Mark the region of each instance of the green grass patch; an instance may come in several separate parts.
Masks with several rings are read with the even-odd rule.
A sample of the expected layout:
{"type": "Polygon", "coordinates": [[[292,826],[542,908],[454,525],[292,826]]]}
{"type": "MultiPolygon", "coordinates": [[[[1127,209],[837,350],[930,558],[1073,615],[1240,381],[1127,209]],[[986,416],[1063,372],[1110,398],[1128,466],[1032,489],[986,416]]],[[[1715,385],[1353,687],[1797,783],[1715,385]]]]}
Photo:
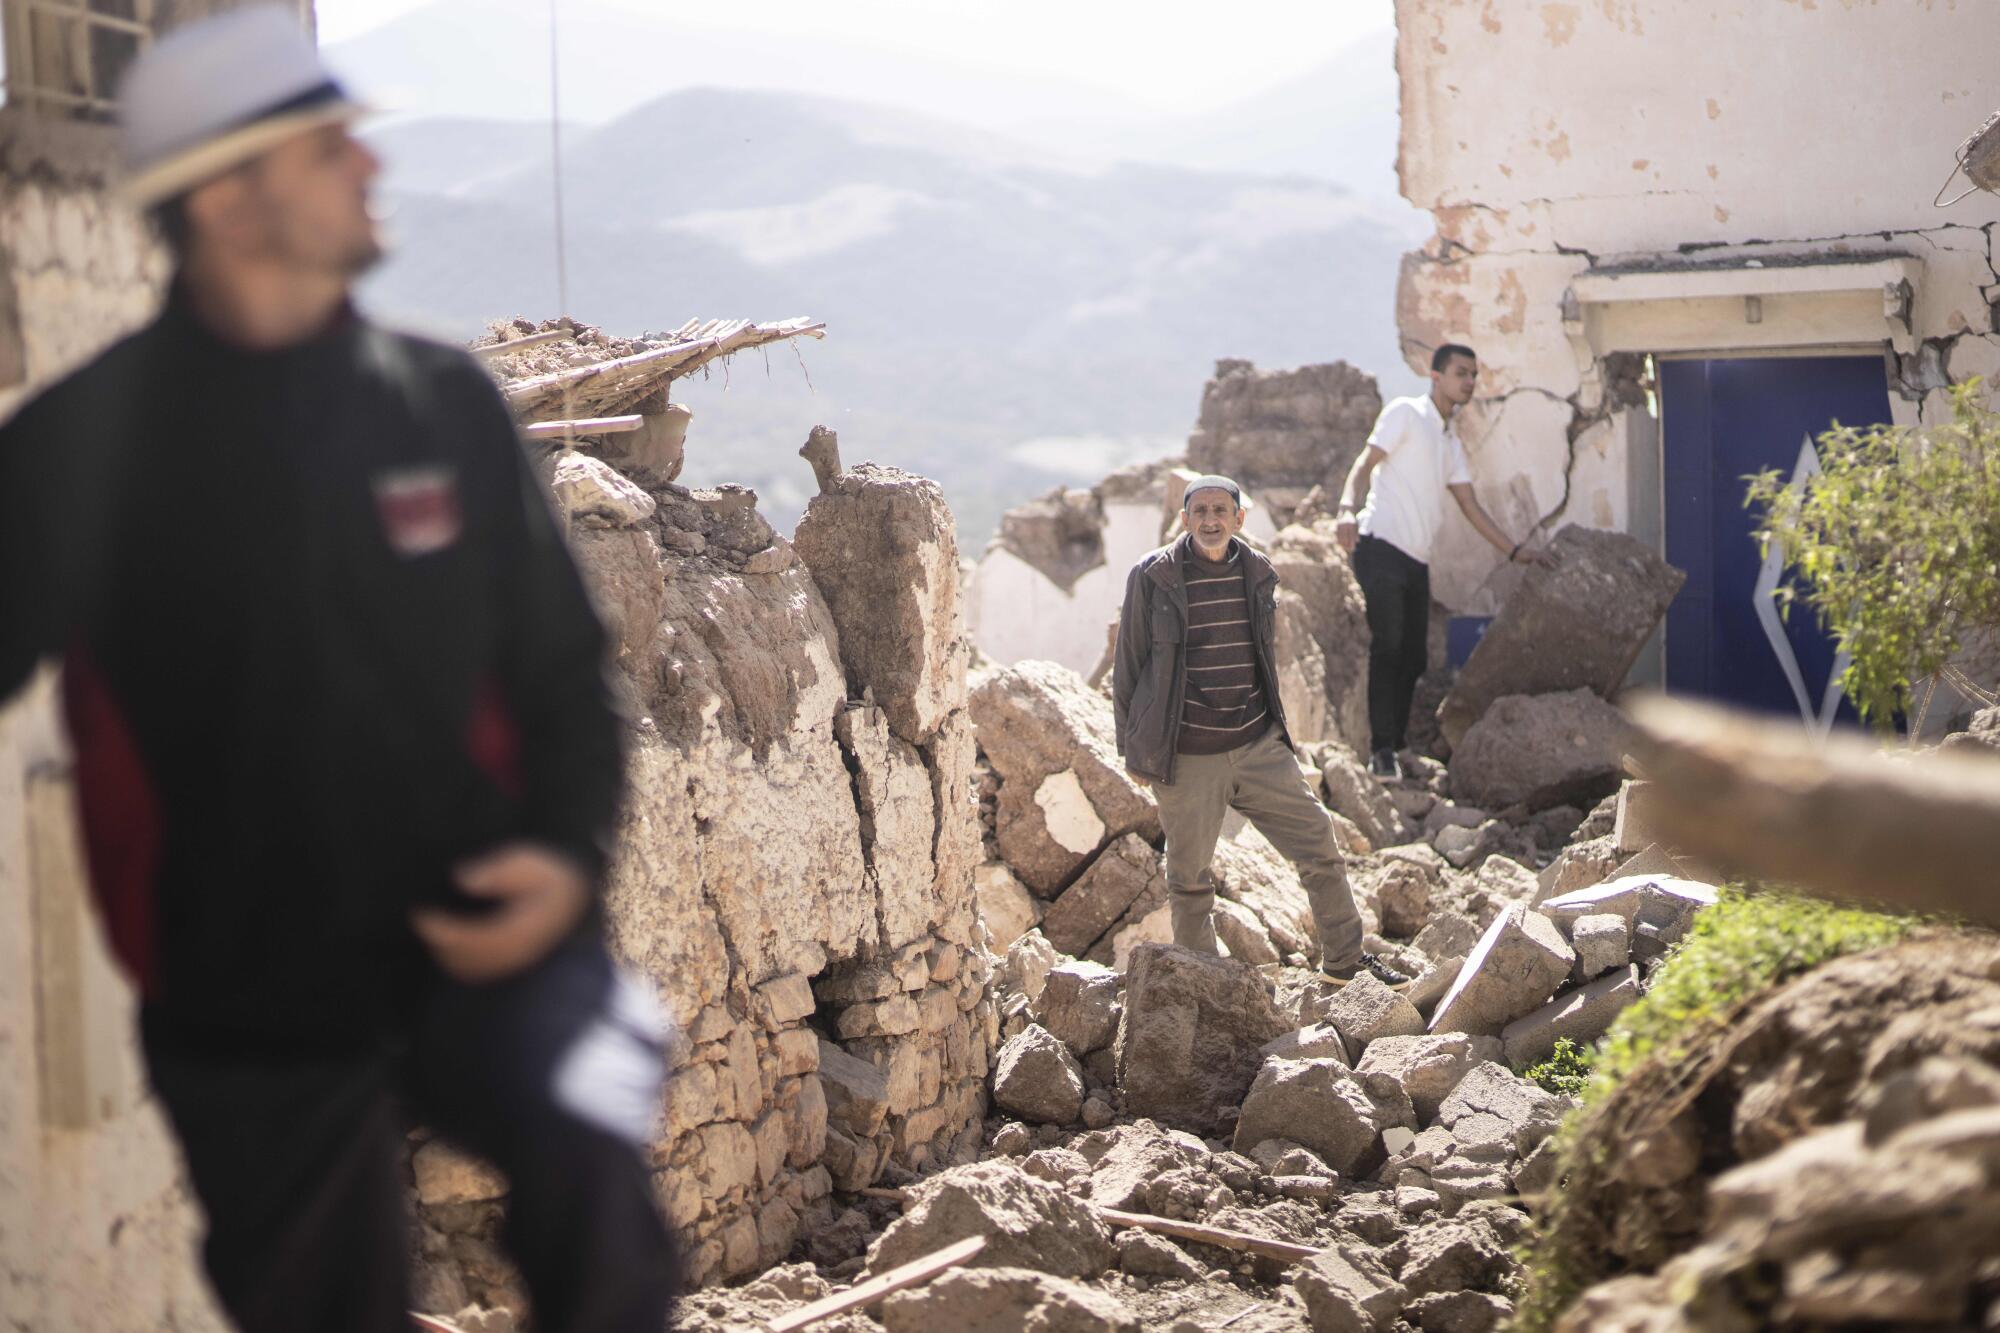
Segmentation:
{"type": "Polygon", "coordinates": [[[1596,1247],[1604,1235],[1589,1182],[1599,1172],[1613,1145],[1591,1141],[1580,1129],[1634,1070],[1651,1061],[1672,1061],[1713,1040],[1745,1005],[1777,985],[1832,959],[1893,945],[1921,923],[1915,918],[1891,916],[1778,893],[1729,887],[1715,906],[1700,913],[1691,931],[1659,968],[1646,995],[1625,1011],[1595,1048],[1562,1050],[1524,1073],[1545,1087],[1582,1097],[1558,1135],[1559,1176],[1570,1181],[1540,1220],[1539,1233],[1524,1257],[1529,1269],[1510,1333],[1546,1333],[1582,1289],[1604,1276],[1596,1247]]]}

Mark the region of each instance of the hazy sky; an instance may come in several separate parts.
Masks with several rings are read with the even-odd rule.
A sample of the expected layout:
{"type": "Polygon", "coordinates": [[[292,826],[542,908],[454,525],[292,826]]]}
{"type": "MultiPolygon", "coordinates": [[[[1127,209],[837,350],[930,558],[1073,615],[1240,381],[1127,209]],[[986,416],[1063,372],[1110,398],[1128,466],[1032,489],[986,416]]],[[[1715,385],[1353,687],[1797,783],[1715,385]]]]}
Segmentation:
{"type": "MultiPolygon", "coordinates": [[[[958,0],[758,0],[750,5],[689,7],[689,22],[733,30],[831,38],[1087,86],[1129,99],[1144,111],[1169,112],[1213,106],[1303,72],[1362,35],[1393,23],[1393,0],[1242,0],[1200,5],[1172,0],[1011,0],[1006,5],[958,0]]],[[[427,0],[317,0],[320,38],[330,44],[359,34],[424,4],[427,0]]],[[[656,14],[678,0],[612,0],[656,14]]]]}

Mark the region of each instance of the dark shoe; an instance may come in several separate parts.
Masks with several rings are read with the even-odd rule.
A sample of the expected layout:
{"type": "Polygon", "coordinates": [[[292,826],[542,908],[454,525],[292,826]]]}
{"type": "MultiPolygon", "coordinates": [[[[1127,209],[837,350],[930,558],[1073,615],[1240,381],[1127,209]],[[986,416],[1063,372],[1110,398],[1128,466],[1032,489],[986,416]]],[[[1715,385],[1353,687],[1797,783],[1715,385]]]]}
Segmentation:
{"type": "Polygon", "coordinates": [[[1345,986],[1366,972],[1392,990],[1401,990],[1409,985],[1412,978],[1398,972],[1371,953],[1363,953],[1355,964],[1340,970],[1322,969],[1322,976],[1335,986],[1345,986]]]}
{"type": "Polygon", "coordinates": [[[1371,757],[1369,767],[1370,774],[1377,778],[1390,781],[1401,781],[1405,776],[1398,757],[1394,751],[1389,749],[1382,749],[1374,752],[1371,757]]]}

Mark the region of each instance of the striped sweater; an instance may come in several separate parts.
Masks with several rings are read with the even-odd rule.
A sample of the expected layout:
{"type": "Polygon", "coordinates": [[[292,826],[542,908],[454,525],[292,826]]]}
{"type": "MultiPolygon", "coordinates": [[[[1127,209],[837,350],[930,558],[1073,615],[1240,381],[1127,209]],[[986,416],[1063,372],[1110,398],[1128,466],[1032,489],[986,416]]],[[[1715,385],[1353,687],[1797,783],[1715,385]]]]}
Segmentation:
{"type": "Polygon", "coordinates": [[[1192,545],[1183,567],[1188,600],[1185,703],[1176,748],[1180,754],[1222,754],[1261,737],[1272,723],[1252,632],[1245,567],[1237,542],[1232,539],[1226,560],[1218,563],[1203,559],[1192,545]]]}

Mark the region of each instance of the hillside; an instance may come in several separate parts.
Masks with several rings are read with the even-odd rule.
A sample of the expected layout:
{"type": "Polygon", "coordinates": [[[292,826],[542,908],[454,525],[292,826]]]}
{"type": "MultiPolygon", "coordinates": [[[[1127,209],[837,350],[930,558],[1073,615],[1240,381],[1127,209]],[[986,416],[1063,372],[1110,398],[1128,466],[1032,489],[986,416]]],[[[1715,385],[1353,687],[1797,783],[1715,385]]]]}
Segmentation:
{"type": "MultiPolygon", "coordinates": [[[[1179,448],[1214,360],[1229,355],[1277,365],[1343,358],[1402,385],[1392,326],[1395,273],[1411,233],[1397,214],[1321,181],[1144,165],[1087,168],[968,127],[846,101],[779,93],[694,89],[665,96],[599,127],[571,127],[564,139],[571,315],[625,333],[671,327],[694,315],[817,316],[830,326],[825,344],[729,372],[757,376],[755,391],[730,393],[722,375],[677,393],[698,412],[689,479],[700,484],[705,460],[760,489],[776,522],[789,523],[806,497],[809,475],[793,454],[814,421],[842,430],[846,455],[897,464],[940,478],[961,518],[966,549],[978,551],[1001,509],[1063,480],[1090,481],[1118,463],[1179,448]]],[[[493,316],[554,313],[556,301],[546,130],[458,118],[394,123],[379,133],[399,250],[369,286],[377,310],[462,337],[493,316]]]]}

